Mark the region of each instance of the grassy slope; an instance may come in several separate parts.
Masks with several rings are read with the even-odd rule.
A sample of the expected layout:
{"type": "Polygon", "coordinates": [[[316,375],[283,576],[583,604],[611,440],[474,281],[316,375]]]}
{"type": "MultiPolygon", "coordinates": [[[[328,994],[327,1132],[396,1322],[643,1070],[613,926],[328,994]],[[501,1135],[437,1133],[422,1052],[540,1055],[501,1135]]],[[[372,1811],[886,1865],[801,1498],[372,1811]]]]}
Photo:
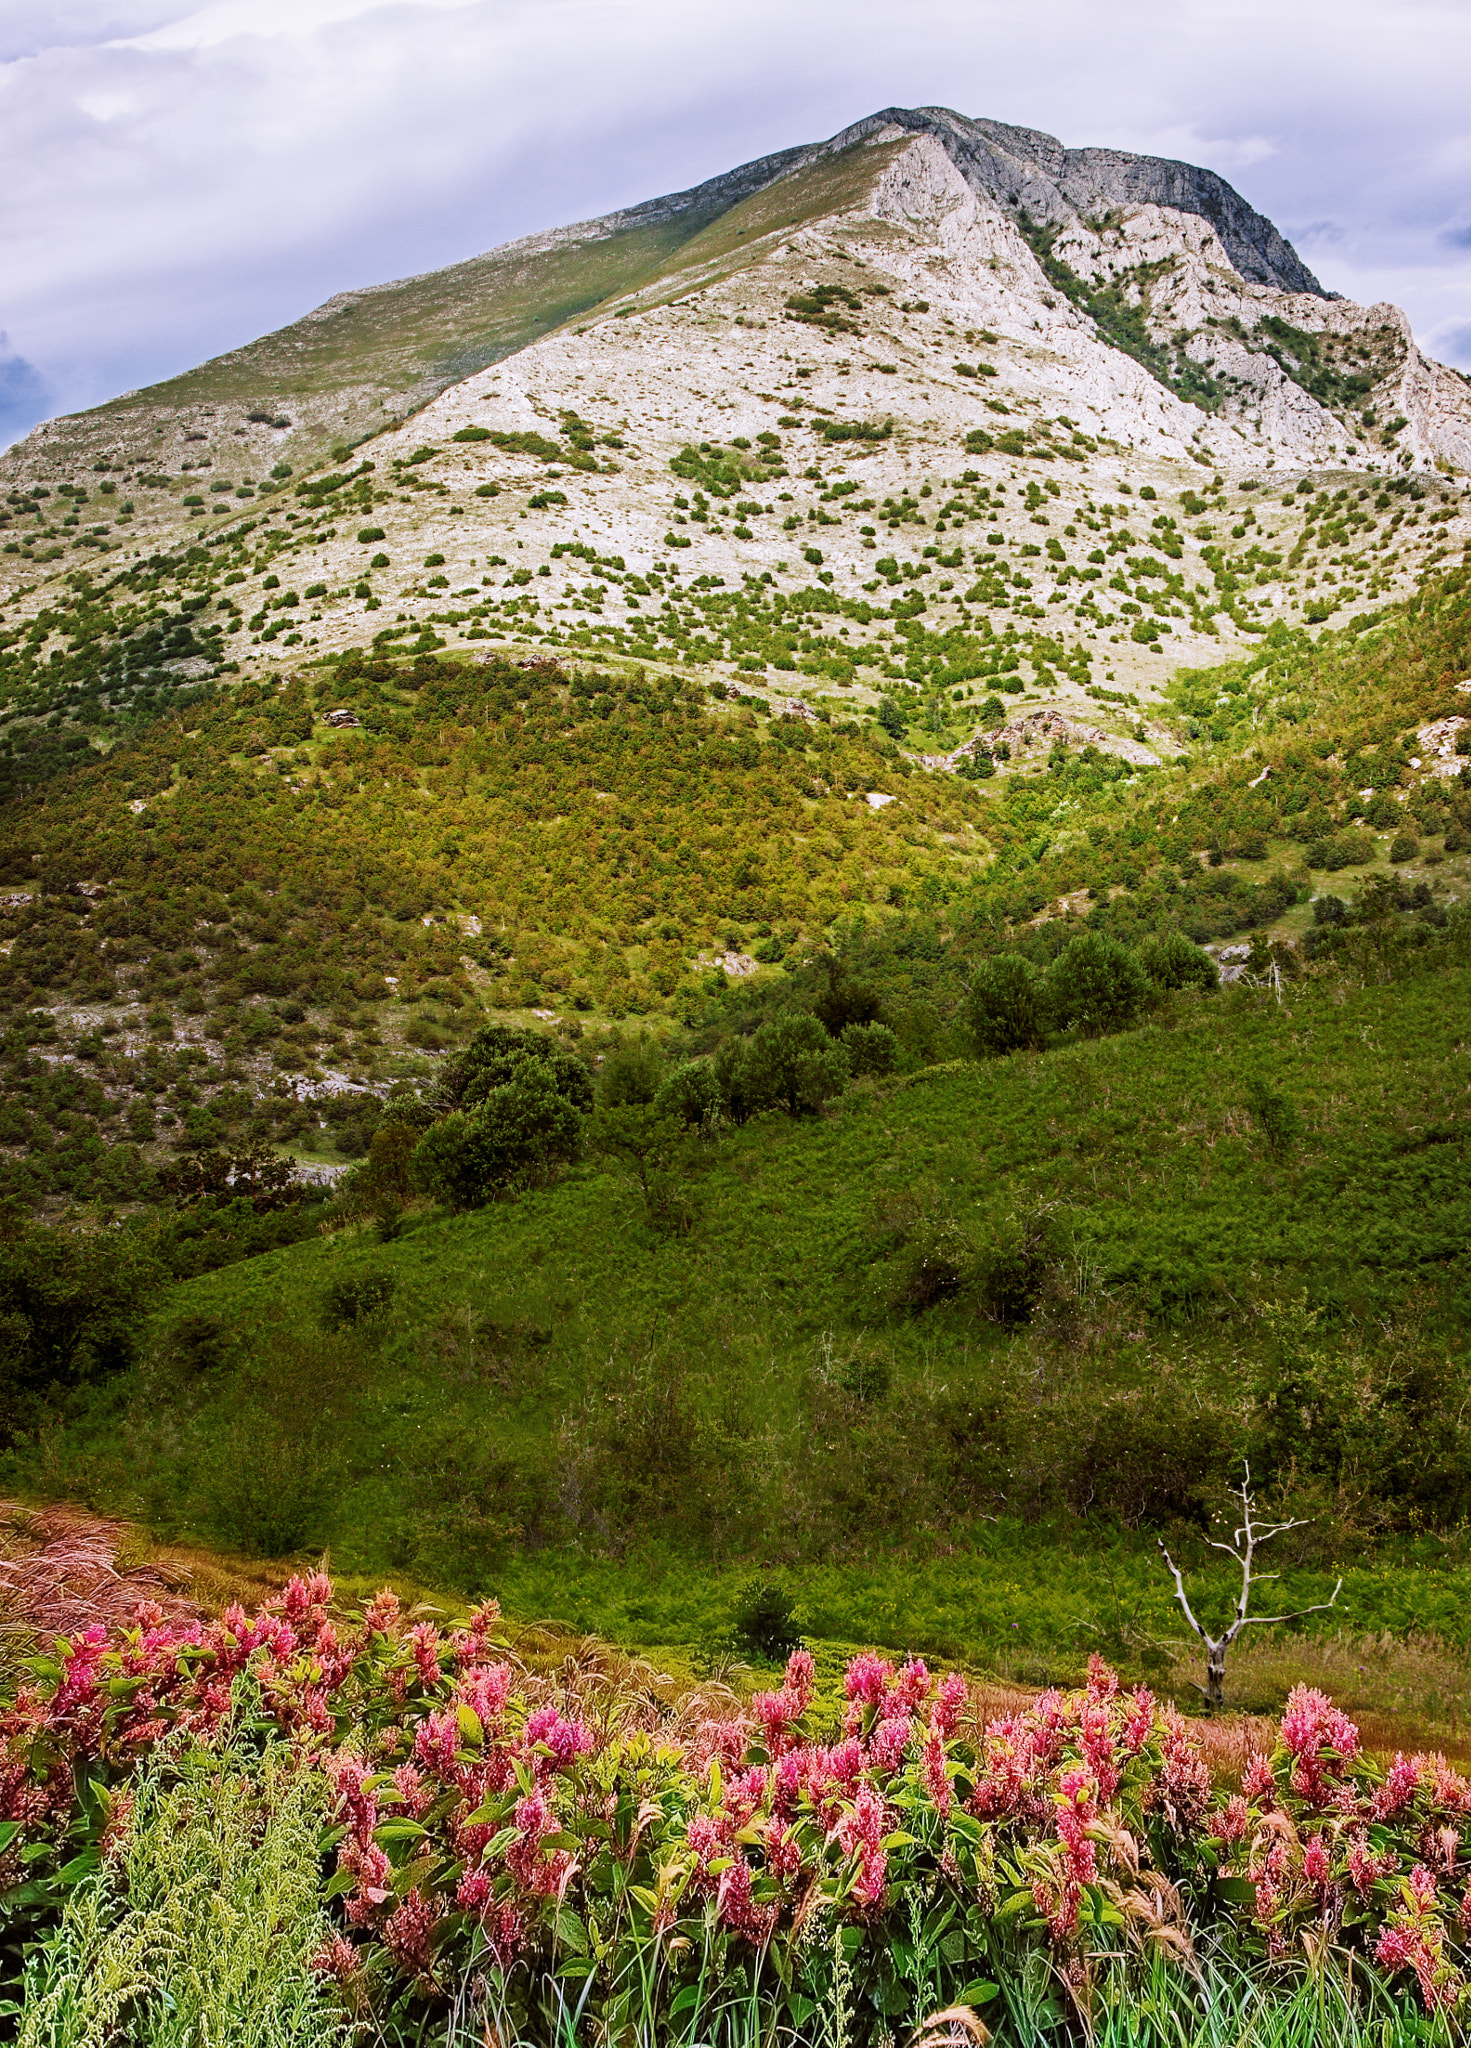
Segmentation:
{"type": "MultiPolygon", "coordinates": [[[[693,1176],[696,1226],[683,1238],[651,1232],[633,1191],[592,1168],[515,1204],[414,1226],[395,1244],[348,1231],[230,1268],[176,1290],[160,1321],[209,1314],[234,1331],[279,1324],[319,1350],[259,1379],[249,1399],[144,1373],[49,1438],[42,1459],[15,1458],[9,1476],[140,1509],[164,1527],[210,1531],[220,1472],[246,1454],[298,1485],[296,1408],[330,1417],[331,1499],[309,1521],[344,1566],[498,1587],[519,1614],[549,1612],[628,1641],[687,1642],[720,1630],[735,1586],[762,1560],[785,1562],[806,1626],[822,1637],[878,1640],[1002,1662],[1068,1660],[1097,1641],[1173,1634],[1167,1590],[1142,1537],[1059,1518],[1039,1527],[956,1519],[910,1464],[904,1418],[944,1386],[975,1399],[1017,1374],[1036,1380],[1039,1418],[1055,1422],[1079,1387],[1091,1402],[1127,1401],[1164,1381],[1216,1398],[1250,1381],[1250,1305],[1310,1289],[1348,1331],[1440,1301],[1447,1348],[1464,1348],[1466,1075],[1461,1047],[1471,971],[1449,966],[1392,987],[1300,987],[1285,1007],[1244,995],[1187,1005],[1169,1025],[1046,1055],[932,1070],[803,1127],[772,1118],[722,1138],[693,1176]],[[531,1471],[562,1483],[587,1416],[652,1370],[728,1437],[733,1466],[763,1499],[696,1512],[686,1489],[720,1487],[708,1461],[658,1477],[648,1495],[650,1543],[607,1542],[590,1516],[575,1543],[522,1551],[505,1533],[531,1471]],[[983,1241],[994,1222],[1050,1202],[1090,1281],[1083,1334],[1061,1344],[998,1328],[958,1302],[912,1317],[887,1313],[893,1215],[928,1207],[983,1241]],[[379,1341],[335,1354],[312,1335],[326,1287],[366,1271],[392,1274],[398,1293],[379,1341]],[[1289,1092],[1308,1122],[1300,1155],[1284,1167],[1267,1158],[1241,1106],[1253,1072],[1289,1092]],[[894,1385],[878,1419],[825,1406],[820,1365],[857,1357],[887,1361],[894,1385]],[[1180,1276],[1206,1276],[1225,1318],[1170,1328],[1147,1309],[1180,1276]],[[832,1460],[841,1515],[872,1534],[832,1540],[831,1491],[799,1484],[810,1461],[832,1460]]],[[[1465,1575],[1456,1545],[1409,1540],[1350,1573],[1348,1625],[1464,1636],[1465,1575]]],[[[1287,1597],[1321,1597],[1330,1583],[1322,1556],[1288,1574],[1287,1597]]]]}

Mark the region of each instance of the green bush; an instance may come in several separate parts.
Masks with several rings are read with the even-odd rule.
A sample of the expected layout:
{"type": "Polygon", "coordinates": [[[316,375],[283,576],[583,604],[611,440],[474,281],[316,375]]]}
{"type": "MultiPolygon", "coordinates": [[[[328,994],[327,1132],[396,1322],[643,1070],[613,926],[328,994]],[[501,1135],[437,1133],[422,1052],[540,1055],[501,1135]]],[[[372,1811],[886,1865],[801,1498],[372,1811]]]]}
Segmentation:
{"type": "Polygon", "coordinates": [[[496,1024],[482,1026],[457,1057],[443,1068],[436,1093],[436,1104],[444,1108],[471,1108],[492,1090],[511,1080],[528,1060],[546,1068],[556,1088],[574,1108],[586,1114],[593,1106],[592,1084],[585,1064],[556,1040],[545,1033],[496,1024]]]}
{"type": "Polygon", "coordinates": [[[801,1642],[794,1620],[795,1606],[793,1598],[783,1587],[756,1579],[740,1589],[732,1612],[731,1639],[736,1650],[773,1663],[781,1662],[801,1642]]]}
{"type": "Polygon", "coordinates": [[[1045,984],[1030,960],[1016,953],[1001,953],[982,960],[967,995],[965,1017],[973,1041],[983,1054],[999,1055],[1040,1045],[1043,1035],[1045,1011],[1045,984]]]}
{"type": "Polygon", "coordinates": [[[1397,864],[1414,859],[1419,855],[1420,847],[1418,838],[1412,832],[1402,831],[1396,834],[1392,840],[1388,854],[1389,862],[1397,864]]]}
{"type": "Polygon", "coordinates": [[[391,1274],[370,1272],[341,1278],[328,1287],[322,1301],[320,1319],[324,1330],[335,1331],[374,1319],[386,1313],[396,1290],[396,1281],[391,1274]]]}
{"type": "Polygon", "coordinates": [[[897,1036],[890,1028],[878,1021],[848,1023],[839,1034],[839,1041],[848,1055],[853,1077],[890,1073],[897,1063],[899,1044],[897,1036]]]}
{"type": "Polygon", "coordinates": [[[609,1107],[655,1101],[665,1077],[664,1063],[657,1044],[648,1036],[641,1035],[623,1043],[607,1056],[598,1076],[596,1095],[600,1104],[609,1107]]]}
{"type": "Polygon", "coordinates": [[[654,1098],[654,1109],[661,1115],[675,1118],[690,1127],[711,1122],[722,1108],[722,1091],[715,1067],[709,1059],[696,1059],[680,1063],[663,1081],[654,1098]]]}
{"type": "Polygon", "coordinates": [[[1198,987],[1209,994],[1219,989],[1219,971],[1212,956],[1177,929],[1145,941],[1139,951],[1140,963],[1150,980],[1165,990],[1198,987]]]}
{"type": "MultiPolygon", "coordinates": [[[[125,1368],[134,1357],[141,1325],[166,1277],[145,1241],[126,1229],[93,1236],[29,1228],[0,1241],[0,1440],[23,1422],[32,1402],[54,1388],[69,1388],[125,1368]]],[[[0,1231],[9,1219],[0,1211],[0,1231]]]]}
{"type": "Polygon", "coordinates": [[[1075,1028],[1088,1037],[1124,1029],[1134,1022],[1148,999],[1149,981],[1140,959],[1119,941],[1091,931],[1075,938],[1050,966],[1046,978],[1048,1008],[1053,1021],[1061,1028],[1075,1028]]]}
{"type": "Polygon", "coordinates": [[[505,1081],[476,1096],[470,1110],[455,1110],[435,1123],[420,1141],[410,1165],[416,1185],[439,1201],[455,1209],[478,1207],[509,1186],[545,1179],[556,1167],[576,1157],[581,1145],[584,1113],[559,1087],[551,1064],[525,1057],[505,1081]]]}
{"type": "Polygon", "coordinates": [[[827,1099],[842,1093],[850,1075],[850,1056],[843,1042],[832,1040],[820,1020],[810,1012],[791,1012],[762,1023],[747,1044],[743,1080],[746,1091],[757,1107],[778,1106],[794,1117],[814,1114],[827,1099]]]}
{"type": "Polygon", "coordinates": [[[1258,1075],[1249,1080],[1246,1091],[1246,1105],[1275,1159],[1285,1159],[1294,1150],[1302,1134],[1303,1124],[1300,1113],[1287,1097],[1258,1075]]]}

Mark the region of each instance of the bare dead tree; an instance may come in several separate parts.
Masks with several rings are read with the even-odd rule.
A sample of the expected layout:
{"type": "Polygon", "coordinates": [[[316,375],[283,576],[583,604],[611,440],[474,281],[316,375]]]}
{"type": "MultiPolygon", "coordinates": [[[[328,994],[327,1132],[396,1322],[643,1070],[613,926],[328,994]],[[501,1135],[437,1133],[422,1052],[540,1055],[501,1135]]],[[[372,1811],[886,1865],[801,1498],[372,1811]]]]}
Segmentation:
{"type": "Polygon", "coordinates": [[[1191,1609],[1181,1572],[1160,1539],[1159,1548],[1174,1581],[1177,1599],[1188,1625],[1206,1649],[1206,1684],[1200,1688],[1208,1711],[1219,1711],[1224,1705],[1226,1652],[1246,1627],[1279,1625],[1334,1607],[1343,1583],[1341,1575],[1329,1600],[1286,1615],[1270,1616],[1251,1615],[1249,1609],[1253,1586],[1280,1578],[1279,1574],[1258,1572],[1255,1555],[1260,1546],[1275,1536],[1305,1524],[1294,1519],[1277,1524],[1263,1524],[1257,1519],[1256,1504],[1250,1490],[1249,1465],[1244,1462],[1242,1487],[1232,1490],[1241,1503],[1242,1519],[1229,1544],[1209,1539],[1210,1546],[1233,1558],[1241,1569],[1241,1587],[1231,1622],[1214,1638],[1191,1609]]]}

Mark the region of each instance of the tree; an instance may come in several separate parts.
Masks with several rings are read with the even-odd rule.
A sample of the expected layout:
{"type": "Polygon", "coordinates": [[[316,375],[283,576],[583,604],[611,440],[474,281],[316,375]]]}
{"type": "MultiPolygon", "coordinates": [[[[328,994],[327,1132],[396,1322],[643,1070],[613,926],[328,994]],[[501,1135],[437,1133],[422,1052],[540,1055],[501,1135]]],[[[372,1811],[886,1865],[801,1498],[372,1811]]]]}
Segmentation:
{"type": "Polygon", "coordinates": [[[547,1034],[492,1023],[479,1030],[456,1058],[444,1064],[437,1092],[437,1104],[445,1109],[470,1109],[513,1079],[528,1061],[544,1067],[556,1091],[578,1111],[585,1113],[592,1109],[593,1091],[585,1064],[547,1034]]]}
{"type": "Polygon", "coordinates": [[[721,1112],[722,1092],[714,1064],[708,1059],[700,1058],[679,1063],[668,1075],[655,1096],[653,1106],[657,1115],[676,1118],[686,1125],[700,1125],[711,1121],[721,1112]]]}
{"type": "Polygon", "coordinates": [[[1031,962],[1020,954],[1002,953],[981,961],[966,1001],[966,1020],[975,1043],[982,1053],[999,1055],[1039,1045],[1043,1034],[1044,984],[1031,962]]]}
{"type": "Polygon", "coordinates": [[[1181,1572],[1160,1539],[1159,1548],[1174,1581],[1177,1599],[1187,1623],[1206,1649],[1206,1683],[1201,1689],[1207,1708],[1216,1712],[1224,1706],[1226,1652],[1244,1629],[1251,1625],[1276,1626],[1334,1607],[1343,1583],[1341,1575],[1329,1600],[1288,1614],[1266,1617],[1249,1614],[1253,1584],[1277,1579],[1280,1575],[1258,1573],[1254,1556],[1261,1544],[1304,1523],[1294,1520],[1265,1525],[1256,1520],[1256,1503],[1250,1491],[1249,1465],[1243,1465],[1243,1483],[1233,1494],[1241,1501],[1242,1520],[1229,1544],[1208,1539],[1211,1547],[1234,1559],[1241,1571],[1241,1587],[1231,1622],[1214,1638],[1190,1607],[1181,1572]]]}
{"type": "Polygon", "coordinates": [[[745,1078],[749,1093],[758,1104],[780,1105],[793,1117],[814,1114],[827,1099],[844,1091],[852,1068],[847,1048],[828,1034],[820,1020],[813,1013],[797,1011],[773,1018],[759,1027],[746,1047],[745,1078]]]}
{"type": "Polygon", "coordinates": [[[1075,1026],[1089,1037],[1128,1028],[1148,1001],[1149,980],[1137,956],[1116,940],[1092,931],[1075,938],[1053,962],[1047,974],[1047,995],[1054,1020],[1062,1027],[1075,1026]]]}
{"type": "Polygon", "coordinates": [[[419,1141],[411,1161],[414,1183],[438,1200],[457,1210],[481,1205],[511,1185],[545,1177],[558,1165],[575,1157],[582,1141],[583,1113],[560,1089],[549,1063],[532,1059],[524,1060],[505,1083],[489,1090],[469,1110],[455,1110],[435,1123],[419,1141]]]}
{"type": "Polygon", "coordinates": [[[13,1229],[13,1217],[2,1219],[13,1231],[0,1246],[0,1415],[7,1419],[0,1429],[24,1425],[30,1403],[52,1386],[68,1387],[121,1369],[131,1362],[140,1328],[166,1276],[154,1255],[130,1230],[114,1230],[96,1235],[74,1235],[42,1228],[13,1229]]]}
{"type": "Polygon", "coordinates": [[[1149,978],[1160,987],[1173,990],[1193,986],[1211,994],[1219,990],[1219,971],[1213,957],[1177,928],[1162,936],[1149,938],[1140,949],[1140,962],[1149,978]]]}
{"type": "Polygon", "coordinates": [[[648,1103],[654,1100],[664,1078],[664,1063],[657,1044],[651,1037],[643,1034],[621,1043],[606,1059],[599,1073],[597,1091],[599,1103],[606,1107],[648,1103]]]}

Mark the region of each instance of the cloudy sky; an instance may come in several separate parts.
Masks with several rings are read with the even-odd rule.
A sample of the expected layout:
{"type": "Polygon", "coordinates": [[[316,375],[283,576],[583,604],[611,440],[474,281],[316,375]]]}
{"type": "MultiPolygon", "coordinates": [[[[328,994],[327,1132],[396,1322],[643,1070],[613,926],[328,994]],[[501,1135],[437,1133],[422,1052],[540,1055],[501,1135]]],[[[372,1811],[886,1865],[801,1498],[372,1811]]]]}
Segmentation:
{"type": "Polygon", "coordinates": [[[338,290],[433,268],[515,237],[686,186],[752,157],[823,136],[886,104],[936,104],[1051,131],[1070,145],[1110,144],[1213,166],[1276,221],[1331,290],[1402,304],[1431,353],[1471,368],[1471,0],[899,0],[196,0],[5,0],[0,26],[0,446],[43,418],[157,379],[293,319],[338,290]]]}

